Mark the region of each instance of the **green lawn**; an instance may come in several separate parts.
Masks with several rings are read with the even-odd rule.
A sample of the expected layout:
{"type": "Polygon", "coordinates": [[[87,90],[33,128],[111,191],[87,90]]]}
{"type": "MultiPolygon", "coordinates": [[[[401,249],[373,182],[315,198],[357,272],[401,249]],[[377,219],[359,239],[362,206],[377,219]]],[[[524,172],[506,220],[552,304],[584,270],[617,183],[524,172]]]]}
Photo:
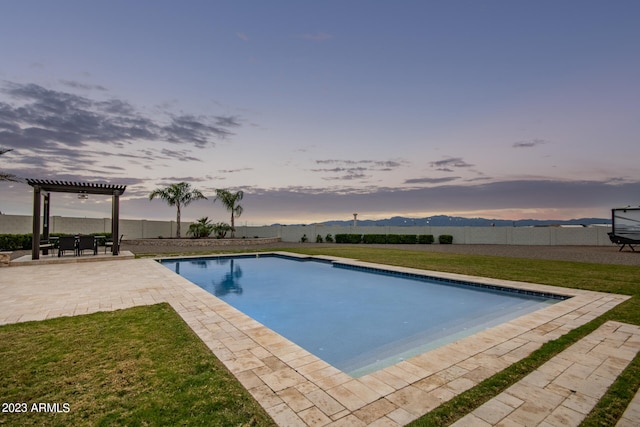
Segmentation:
{"type": "MultiPolygon", "coordinates": [[[[0,402],[20,402],[69,403],[69,413],[0,414],[0,424],[11,425],[205,425],[235,426],[246,425],[274,425],[270,418],[169,306],[163,304],[113,312],[4,326],[0,327],[0,402]]],[[[609,319],[640,325],[639,293],[640,267],[450,254],[353,246],[337,247],[311,246],[307,248],[285,249],[292,252],[331,255],[379,263],[592,290],[632,295],[631,299],[590,323],[544,346],[529,357],[464,393],[412,424],[418,426],[448,425],[528,373],[565,348],[609,319]]],[[[619,417],[640,384],[640,358],[636,358],[609,390],[584,425],[611,425],[619,417]]]]}
{"type": "Polygon", "coordinates": [[[17,409],[26,409],[25,413],[0,413],[0,425],[23,426],[109,426],[116,425],[139,426],[274,426],[273,421],[169,305],[161,304],[111,312],[0,326],[0,403],[21,403],[17,409]],[[59,404],[50,408],[57,412],[37,412],[40,403],[59,404]]]}

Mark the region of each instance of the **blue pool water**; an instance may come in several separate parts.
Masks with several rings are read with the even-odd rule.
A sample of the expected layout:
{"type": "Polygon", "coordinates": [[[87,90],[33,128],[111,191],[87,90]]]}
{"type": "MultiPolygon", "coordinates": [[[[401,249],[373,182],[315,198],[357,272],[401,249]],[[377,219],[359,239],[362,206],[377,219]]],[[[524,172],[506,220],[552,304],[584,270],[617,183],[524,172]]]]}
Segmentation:
{"type": "Polygon", "coordinates": [[[384,271],[369,271],[317,260],[299,260],[278,256],[259,256],[161,260],[162,264],[251,317],[334,366],[355,377],[396,363],[401,360],[555,303],[558,299],[480,288],[467,283],[446,283],[421,277],[402,276],[384,271]]]}

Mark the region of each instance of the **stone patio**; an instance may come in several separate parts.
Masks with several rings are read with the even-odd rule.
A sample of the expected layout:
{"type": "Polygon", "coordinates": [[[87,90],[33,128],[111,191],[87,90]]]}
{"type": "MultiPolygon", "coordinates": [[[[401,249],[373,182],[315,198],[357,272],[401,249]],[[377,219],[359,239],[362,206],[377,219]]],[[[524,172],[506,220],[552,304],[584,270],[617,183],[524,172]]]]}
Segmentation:
{"type": "MultiPolygon", "coordinates": [[[[0,324],[12,323],[120,309],[141,305],[168,302],[276,421],[280,426],[402,426],[526,356],[546,342],[557,338],[599,316],[630,297],[626,296],[523,283],[384,266],[389,269],[566,295],[572,298],[362,377],[355,379],[333,367],[151,259],[139,259],[67,264],[49,264],[4,268],[0,272],[0,324]]],[[[533,377],[514,385],[516,391],[494,398],[489,409],[480,407],[468,416],[476,417],[487,425],[499,420],[483,418],[482,414],[500,407],[506,417],[524,413],[525,401],[537,402],[541,392],[535,387],[551,387],[557,395],[560,386],[571,390],[566,381],[574,379],[570,375],[586,375],[581,382],[586,388],[591,381],[581,364],[601,353],[608,357],[598,365],[587,365],[599,376],[610,378],[638,351],[638,327],[614,323],[606,323],[602,328],[569,349],[533,373],[533,377]],[[524,401],[518,406],[515,397],[524,401]],[[596,348],[595,354],[586,354],[596,348]]],[[[569,395],[561,399],[553,396],[551,414],[555,413],[560,418],[543,419],[540,425],[554,425],[553,421],[561,418],[567,408],[575,410],[569,395]]],[[[339,259],[356,265],[373,266],[368,263],[339,259]]],[[[638,410],[630,412],[629,419],[637,421],[638,410]]],[[[598,399],[589,392],[590,402],[598,399]]]]}

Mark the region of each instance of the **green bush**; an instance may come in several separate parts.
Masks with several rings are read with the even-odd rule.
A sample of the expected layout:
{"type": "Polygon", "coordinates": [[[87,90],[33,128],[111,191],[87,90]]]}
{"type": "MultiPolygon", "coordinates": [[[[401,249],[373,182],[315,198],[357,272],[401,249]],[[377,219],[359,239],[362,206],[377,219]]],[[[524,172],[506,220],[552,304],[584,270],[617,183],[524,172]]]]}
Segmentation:
{"type": "Polygon", "coordinates": [[[433,244],[435,240],[433,235],[418,235],[418,237],[417,239],[419,244],[433,244]]]}
{"type": "Polygon", "coordinates": [[[0,237],[0,250],[5,251],[23,250],[30,249],[32,244],[31,234],[2,234],[0,237]]]}
{"type": "Polygon", "coordinates": [[[383,244],[387,243],[387,235],[381,234],[366,234],[362,236],[363,242],[363,243],[368,244],[383,244]]]}
{"type": "Polygon", "coordinates": [[[216,239],[222,239],[226,237],[227,232],[231,231],[235,231],[235,229],[228,224],[223,222],[219,222],[214,224],[213,225],[213,232],[215,235],[216,239]]]}
{"type": "Polygon", "coordinates": [[[416,244],[417,242],[417,236],[415,235],[397,234],[390,234],[386,236],[387,238],[387,242],[385,243],[392,244],[416,244]]]}
{"type": "Polygon", "coordinates": [[[316,243],[323,243],[323,239],[321,235],[319,233],[316,238],[316,243]]]}
{"type": "Polygon", "coordinates": [[[203,217],[198,219],[195,223],[190,224],[187,234],[192,236],[194,238],[206,238],[210,236],[214,231],[215,226],[209,221],[208,217],[203,217]]]}
{"type": "Polygon", "coordinates": [[[440,244],[452,244],[453,242],[453,236],[451,235],[440,235],[438,239],[440,244]]]}
{"type": "Polygon", "coordinates": [[[325,238],[325,242],[329,243],[333,243],[334,241],[334,240],[331,234],[327,234],[325,238]]]}
{"type": "Polygon", "coordinates": [[[335,239],[336,243],[361,243],[362,241],[362,235],[358,234],[336,234],[335,239]]]}

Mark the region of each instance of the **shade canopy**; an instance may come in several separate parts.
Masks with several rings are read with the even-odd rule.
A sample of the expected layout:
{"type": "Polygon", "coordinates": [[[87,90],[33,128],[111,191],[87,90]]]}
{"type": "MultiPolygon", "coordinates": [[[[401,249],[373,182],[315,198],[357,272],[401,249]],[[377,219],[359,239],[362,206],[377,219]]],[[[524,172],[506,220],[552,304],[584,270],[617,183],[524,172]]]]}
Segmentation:
{"type": "Polygon", "coordinates": [[[115,185],[98,183],[84,182],[72,182],[52,180],[26,179],[27,182],[31,187],[38,186],[41,191],[50,192],[82,193],[91,194],[114,195],[117,190],[119,195],[122,195],[126,189],[126,185],[115,185]]]}
{"type": "Polygon", "coordinates": [[[103,195],[111,195],[113,199],[112,206],[112,236],[113,242],[112,251],[113,255],[118,255],[119,249],[119,197],[126,189],[126,185],[117,185],[87,182],[73,182],[53,180],[29,179],[25,180],[34,190],[32,254],[32,259],[39,259],[40,249],[40,216],[41,194],[45,192],[44,232],[43,237],[48,240],[49,235],[49,222],[50,192],[73,193],[86,195],[90,194],[103,195]]]}

